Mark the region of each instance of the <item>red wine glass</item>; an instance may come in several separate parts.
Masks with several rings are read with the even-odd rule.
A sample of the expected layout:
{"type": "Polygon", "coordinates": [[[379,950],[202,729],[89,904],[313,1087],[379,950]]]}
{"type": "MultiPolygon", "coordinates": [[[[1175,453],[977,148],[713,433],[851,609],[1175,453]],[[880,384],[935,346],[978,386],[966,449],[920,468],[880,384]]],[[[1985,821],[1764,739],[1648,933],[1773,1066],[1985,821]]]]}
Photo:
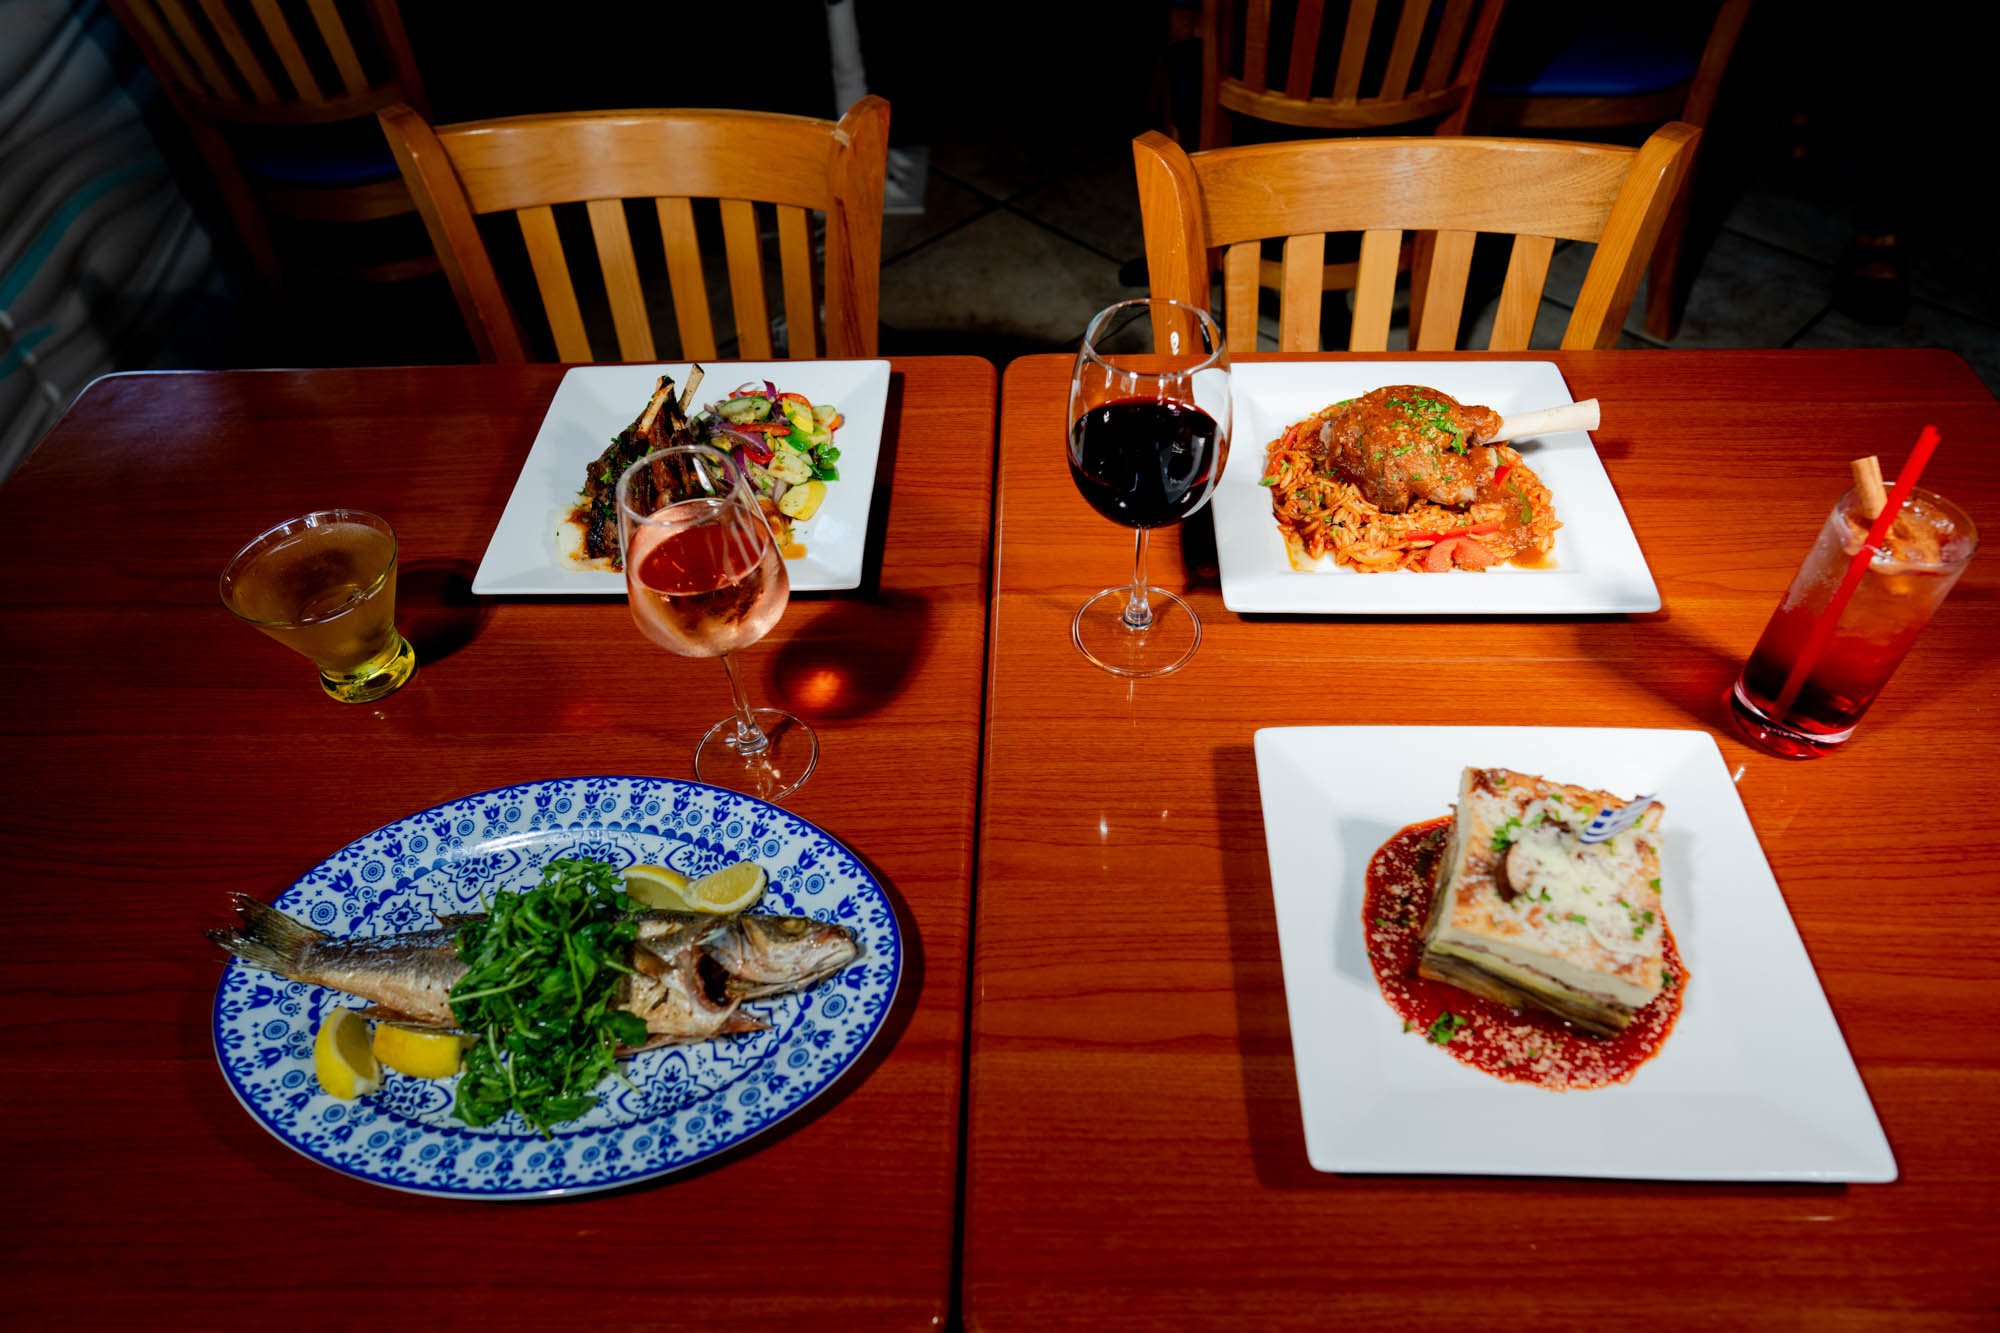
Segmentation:
{"type": "Polygon", "coordinates": [[[1097,313],[1086,330],[1074,367],[1069,405],[1068,458],[1072,478],[1086,501],[1102,516],[1136,530],[1133,582],[1101,591],[1085,603],[1073,619],[1073,641],[1089,661],[1114,674],[1132,677],[1160,676],[1184,666],[1200,644],[1200,619],[1181,597],[1146,582],[1147,537],[1151,529],[1180,523],[1207,503],[1226,463],[1232,426],[1229,358],[1218,326],[1206,311],[1180,302],[1157,298],[1126,300],[1097,313]]]}
{"type": "Polygon", "coordinates": [[[640,458],[623,472],[616,488],[622,553],[631,615],[640,632],[670,651],[690,657],[720,657],[732,687],[736,711],[710,729],[696,749],[695,774],[702,781],[774,800],[796,791],[815,767],[819,746],[813,729],[788,712],[750,706],[733,652],[759,640],[777,623],[789,600],[789,576],[767,522],[739,466],[726,454],[703,445],[677,445],[640,458]]]}

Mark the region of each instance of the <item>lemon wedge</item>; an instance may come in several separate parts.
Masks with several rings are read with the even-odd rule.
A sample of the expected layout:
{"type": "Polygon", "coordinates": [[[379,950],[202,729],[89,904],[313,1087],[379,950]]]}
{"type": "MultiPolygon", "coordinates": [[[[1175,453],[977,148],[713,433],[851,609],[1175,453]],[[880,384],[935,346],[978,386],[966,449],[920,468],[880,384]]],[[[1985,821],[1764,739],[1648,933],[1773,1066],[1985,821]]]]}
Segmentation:
{"type": "Polygon", "coordinates": [[[737,862],[692,881],[669,867],[650,865],[634,866],[624,873],[627,892],[647,906],[668,910],[721,914],[743,910],[760,898],[769,880],[765,870],[754,862],[737,862]]]}
{"type": "Polygon", "coordinates": [[[767,873],[759,864],[745,861],[734,863],[695,880],[688,885],[683,895],[691,910],[717,914],[741,911],[755,902],[762,896],[768,881],[767,873]]]}
{"type": "Polygon", "coordinates": [[[626,892],[646,906],[671,910],[690,910],[684,895],[690,882],[686,876],[669,867],[656,865],[636,865],[626,871],[624,876],[626,892]]]}
{"type": "Polygon", "coordinates": [[[357,1010],[342,1007],[330,1010],[316,1034],[314,1050],[314,1069],[319,1082],[326,1091],[337,1098],[350,1099],[376,1092],[381,1086],[381,1069],[371,1046],[367,1022],[357,1010]]]}
{"type": "Polygon", "coordinates": [[[411,1027],[391,1022],[381,1022],[376,1025],[373,1036],[372,1053],[381,1064],[404,1074],[423,1079],[442,1079],[458,1072],[464,1041],[458,1033],[411,1027]]]}

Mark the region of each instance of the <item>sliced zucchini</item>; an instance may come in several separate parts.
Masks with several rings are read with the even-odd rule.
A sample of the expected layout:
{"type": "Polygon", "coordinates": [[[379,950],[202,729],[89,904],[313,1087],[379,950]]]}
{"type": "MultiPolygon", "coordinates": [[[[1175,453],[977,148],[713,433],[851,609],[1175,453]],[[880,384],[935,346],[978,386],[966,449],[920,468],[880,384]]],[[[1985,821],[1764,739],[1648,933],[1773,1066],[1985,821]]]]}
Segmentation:
{"type": "Polygon", "coordinates": [[[814,418],[821,430],[829,430],[828,423],[839,414],[836,406],[829,404],[815,404],[812,409],[814,418]]]}
{"type": "Polygon", "coordinates": [[[770,401],[762,396],[747,396],[742,398],[724,399],[717,407],[717,411],[731,423],[766,420],[770,410],[770,401]]]}
{"type": "Polygon", "coordinates": [[[814,470],[808,455],[788,445],[780,444],[774,449],[772,460],[765,466],[771,475],[792,484],[802,483],[812,479],[814,470]]]}
{"type": "Polygon", "coordinates": [[[812,480],[792,486],[778,502],[778,507],[783,514],[800,521],[810,519],[817,511],[823,502],[826,494],[826,487],[823,481],[812,480]]]}
{"type": "Polygon", "coordinates": [[[821,432],[811,407],[789,399],[779,399],[778,407],[795,432],[805,435],[810,435],[821,432]]]}

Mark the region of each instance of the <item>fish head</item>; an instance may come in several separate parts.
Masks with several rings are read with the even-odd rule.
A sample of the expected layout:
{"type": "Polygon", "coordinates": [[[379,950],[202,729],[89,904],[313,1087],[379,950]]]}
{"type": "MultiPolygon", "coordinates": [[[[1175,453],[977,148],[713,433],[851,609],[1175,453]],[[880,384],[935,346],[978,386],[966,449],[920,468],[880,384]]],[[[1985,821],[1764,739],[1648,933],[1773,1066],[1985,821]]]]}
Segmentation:
{"type": "Polygon", "coordinates": [[[861,944],[848,927],[800,916],[741,915],[730,920],[726,929],[716,932],[704,945],[710,957],[730,973],[730,992],[748,998],[808,986],[844,968],[862,954],[861,944]]]}

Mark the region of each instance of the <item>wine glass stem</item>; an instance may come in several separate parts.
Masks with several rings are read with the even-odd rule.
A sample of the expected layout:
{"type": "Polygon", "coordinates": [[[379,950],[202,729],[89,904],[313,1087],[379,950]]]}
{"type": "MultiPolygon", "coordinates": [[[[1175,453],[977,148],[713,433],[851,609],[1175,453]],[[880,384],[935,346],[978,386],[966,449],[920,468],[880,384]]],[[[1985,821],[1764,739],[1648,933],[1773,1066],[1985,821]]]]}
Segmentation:
{"type": "Polygon", "coordinates": [[[1129,599],[1121,617],[1127,628],[1137,631],[1150,628],[1155,618],[1147,597],[1146,559],[1149,529],[1141,528],[1136,530],[1134,573],[1129,599]]]}
{"type": "Polygon", "coordinates": [[[759,754],[767,750],[771,742],[758,725],[751,707],[733,654],[722,654],[721,660],[730,680],[737,717],[737,729],[733,747],[741,754],[759,754]]]}

